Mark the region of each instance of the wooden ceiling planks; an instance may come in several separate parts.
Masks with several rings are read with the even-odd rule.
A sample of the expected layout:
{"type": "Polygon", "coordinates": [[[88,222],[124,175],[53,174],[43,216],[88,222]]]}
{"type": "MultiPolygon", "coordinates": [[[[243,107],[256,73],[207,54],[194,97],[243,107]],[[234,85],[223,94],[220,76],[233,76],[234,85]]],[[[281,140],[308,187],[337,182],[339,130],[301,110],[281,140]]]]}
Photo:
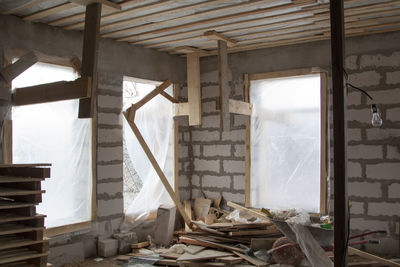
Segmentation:
{"type": "MultiPolygon", "coordinates": [[[[174,54],[183,54],[181,47],[190,47],[194,49],[198,49],[201,56],[216,55],[216,42],[205,37],[204,33],[208,31],[214,31],[231,39],[236,45],[227,49],[229,53],[290,44],[316,41],[328,39],[330,35],[329,12],[329,4],[320,3],[316,0],[197,0],[190,1],[182,0],[129,0],[119,1],[95,0],[76,0],[51,2],[47,0],[33,0],[29,1],[17,1],[2,10],[2,13],[22,16],[23,20],[41,22],[71,30],[82,30],[85,16],[81,9],[77,8],[78,3],[83,4],[87,1],[100,1],[106,4],[102,13],[100,30],[102,37],[107,37],[119,41],[156,49],[174,54]]],[[[400,30],[400,0],[345,0],[345,8],[346,36],[352,36],[400,30]]]]}

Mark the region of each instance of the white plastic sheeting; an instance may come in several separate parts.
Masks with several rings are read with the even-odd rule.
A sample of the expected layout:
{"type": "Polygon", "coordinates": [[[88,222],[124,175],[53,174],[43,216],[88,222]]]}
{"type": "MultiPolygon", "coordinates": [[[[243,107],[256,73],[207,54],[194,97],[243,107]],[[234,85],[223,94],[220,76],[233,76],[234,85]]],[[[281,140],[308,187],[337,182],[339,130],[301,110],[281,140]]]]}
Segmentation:
{"type": "MultiPolygon", "coordinates": [[[[47,190],[43,196],[43,200],[38,207],[37,212],[48,215],[45,221],[46,227],[53,227],[82,222],[91,220],[92,179],[91,148],[91,119],[78,119],[78,99],[51,103],[14,107],[12,111],[13,127],[13,156],[14,163],[51,163],[51,178],[47,179],[42,183],[42,189],[47,190]]],[[[37,63],[22,74],[13,81],[13,87],[22,87],[63,80],[74,80],[77,76],[72,69],[47,64],[37,63]]]]}
{"type": "MultiPolygon", "coordinates": [[[[136,113],[135,118],[135,122],[150,149],[167,178],[171,186],[174,187],[174,156],[173,111],[173,107],[172,103],[160,95],[158,95],[139,109],[136,113]]],[[[137,197],[133,201],[125,210],[125,220],[122,228],[130,228],[135,226],[147,218],[151,211],[157,210],[160,204],[173,204],[173,202],[139,143],[125,118],[124,117],[123,131],[127,149],[134,168],[142,180],[143,186],[137,197]]],[[[138,95],[130,102],[124,100],[124,111],[134,103],[138,101],[155,88],[155,85],[136,83],[136,87],[138,95]]],[[[124,87],[128,85],[134,81],[124,81],[124,87]]],[[[166,92],[171,94],[172,90],[172,86],[166,89],[166,92]]]]}
{"type": "Polygon", "coordinates": [[[286,208],[301,208],[311,212],[319,212],[320,202],[320,146],[321,142],[320,101],[320,74],[314,75],[251,81],[250,94],[250,100],[253,105],[253,112],[251,118],[251,206],[256,207],[261,207],[277,209],[286,208]]]}

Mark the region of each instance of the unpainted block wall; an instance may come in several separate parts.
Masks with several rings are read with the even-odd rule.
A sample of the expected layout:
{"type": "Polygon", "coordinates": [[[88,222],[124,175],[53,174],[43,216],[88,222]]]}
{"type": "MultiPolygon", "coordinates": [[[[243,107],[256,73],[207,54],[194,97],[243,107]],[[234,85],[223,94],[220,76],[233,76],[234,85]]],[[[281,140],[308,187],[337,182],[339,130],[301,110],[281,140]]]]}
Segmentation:
{"type": "MultiPolygon", "coordinates": [[[[352,205],[351,214],[351,228],[353,233],[369,230],[388,230],[388,235],[380,238],[382,245],[368,245],[367,249],[372,252],[395,255],[399,254],[400,190],[399,180],[400,175],[400,49],[392,43],[400,39],[400,32],[352,38],[346,40],[346,68],[349,75],[349,82],[368,91],[372,96],[380,109],[384,123],[382,128],[372,128],[371,123],[370,102],[359,92],[351,90],[348,95],[348,158],[349,198],[352,205]]],[[[180,129],[180,182],[182,198],[194,199],[202,195],[214,199],[221,194],[227,200],[243,204],[245,200],[244,190],[245,182],[245,116],[231,114],[231,132],[225,134],[219,130],[219,112],[214,108],[219,94],[217,66],[216,58],[204,58],[201,62],[201,84],[202,92],[203,124],[198,127],[189,127],[182,122],[180,129]]],[[[242,79],[243,73],[258,73],[306,67],[319,67],[330,70],[330,48],[327,42],[314,43],[253,51],[230,55],[229,60],[231,72],[230,85],[230,98],[243,100],[243,90],[242,79]]],[[[187,90],[183,87],[181,91],[182,100],[186,99],[187,90]]],[[[332,137],[332,117],[330,116],[331,132],[332,137]]],[[[332,187],[334,174],[331,173],[332,187]]]]}

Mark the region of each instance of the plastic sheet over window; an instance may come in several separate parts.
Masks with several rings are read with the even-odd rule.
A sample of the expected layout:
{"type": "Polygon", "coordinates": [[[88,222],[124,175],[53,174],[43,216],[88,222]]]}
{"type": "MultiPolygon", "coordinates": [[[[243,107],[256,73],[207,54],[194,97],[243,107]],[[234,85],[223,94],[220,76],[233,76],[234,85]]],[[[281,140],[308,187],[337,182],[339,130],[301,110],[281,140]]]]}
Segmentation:
{"type": "MultiPolygon", "coordinates": [[[[13,127],[13,157],[14,163],[51,163],[51,178],[44,181],[41,188],[47,191],[43,196],[43,201],[39,205],[37,211],[48,216],[45,221],[46,227],[53,227],[82,222],[91,220],[92,175],[91,152],[91,119],[77,119],[78,109],[78,99],[51,103],[14,107],[12,111],[13,127]]],[[[45,64],[37,63],[13,81],[13,87],[22,87],[63,80],[74,80],[76,76],[72,69],[45,64]]]]}
{"type": "MultiPolygon", "coordinates": [[[[174,187],[174,145],[173,122],[173,105],[166,99],[162,96],[158,95],[139,109],[136,113],[135,118],[135,122],[150,149],[167,178],[171,186],[174,187]]],[[[123,129],[124,139],[133,166],[143,183],[143,187],[137,196],[125,210],[125,221],[122,228],[128,228],[133,227],[147,218],[151,211],[158,209],[160,204],[173,204],[173,202],[135,136],[125,118],[124,119],[123,129]]],[[[155,86],[141,83],[136,83],[137,95],[132,101],[126,101],[124,96],[124,111],[134,103],[138,101],[155,88],[155,86]]],[[[172,86],[166,89],[166,93],[172,93],[172,86]]],[[[128,84],[123,86],[129,86],[128,84]]]]}
{"type": "Polygon", "coordinates": [[[320,75],[308,75],[285,78],[251,81],[250,94],[250,100],[253,105],[253,112],[251,118],[251,206],[256,207],[261,207],[277,209],[284,208],[301,208],[311,212],[319,212],[320,200],[320,147],[321,143],[320,100],[320,75]]]}

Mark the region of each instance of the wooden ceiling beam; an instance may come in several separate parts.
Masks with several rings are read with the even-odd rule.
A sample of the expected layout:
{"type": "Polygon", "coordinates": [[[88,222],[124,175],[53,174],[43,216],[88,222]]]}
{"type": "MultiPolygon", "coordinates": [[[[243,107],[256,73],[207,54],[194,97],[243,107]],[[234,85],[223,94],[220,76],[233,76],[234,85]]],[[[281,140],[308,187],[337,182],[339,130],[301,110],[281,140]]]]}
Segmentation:
{"type": "MultiPolygon", "coordinates": [[[[287,13],[291,13],[296,11],[300,8],[312,3],[314,3],[314,0],[305,0],[299,3],[293,4],[284,4],[281,6],[257,9],[258,10],[249,11],[208,19],[197,21],[192,22],[175,26],[167,27],[162,27],[165,26],[162,22],[158,23],[154,23],[147,25],[117,31],[101,35],[104,37],[108,37],[117,36],[123,34],[128,34],[134,32],[140,31],[159,26],[162,28],[151,30],[148,32],[131,35],[116,39],[119,41],[131,41],[136,36],[143,36],[145,35],[150,36],[154,34],[158,34],[163,33],[174,31],[181,31],[181,30],[195,27],[213,23],[218,23],[230,20],[243,18],[255,15],[266,14],[270,13],[283,10],[287,13]]],[[[213,27],[211,24],[209,27],[213,27]]]]}
{"type": "Polygon", "coordinates": [[[216,41],[224,41],[228,47],[232,47],[235,46],[236,42],[230,38],[226,37],[225,35],[214,30],[210,30],[212,31],[207,31],[202,35],[207,38],[216,41]]]}
{"type": "Polygon", "coordinates": [[[80,6],[74,3],[67,3],[59,5],[31,14],[22,18],[27,21],[31,21],[41,19],[48,16],[65,11],[78,6],[80,6]]]}
{"type": "Polygon", "coordinates": [[[19,5],[14,8],[8,10],[2,13],[5,15],[10,14],[14,14],[22,10],[32,7],[48,0],[32,0],[25,3],[26,4],[19,5]]]}
{"type": "Polygon", "coordinates": [[[104,0],[69,0],[69,1],[77,4],[80,5],[86,6],[93,3],[97,3],[102,4],[103,7],[110,8],[114,10],[115,11],[119,11],[122,9],[121,5],[110,1],[104,0]]]}

